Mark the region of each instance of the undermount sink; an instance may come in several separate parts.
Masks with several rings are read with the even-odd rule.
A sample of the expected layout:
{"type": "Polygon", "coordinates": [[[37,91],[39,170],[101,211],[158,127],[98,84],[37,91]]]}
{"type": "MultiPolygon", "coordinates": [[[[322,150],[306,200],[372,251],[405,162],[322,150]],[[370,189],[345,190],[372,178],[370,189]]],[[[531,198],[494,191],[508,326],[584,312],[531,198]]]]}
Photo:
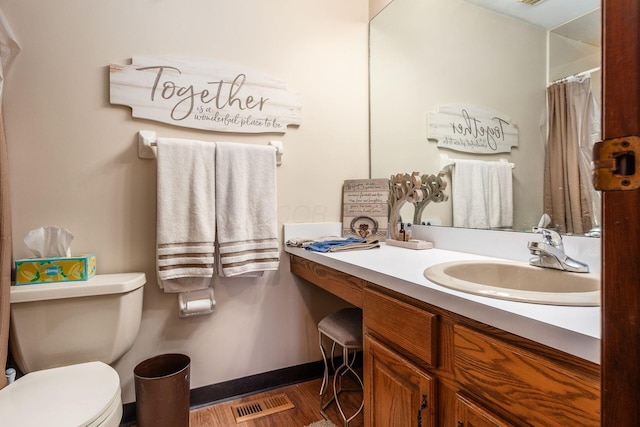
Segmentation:
{"type": "Polygon", "coordinates": [[[488,297],[523,302],[553,305],[574,306],[600,306],[600,278],[598,274],[590,273],[574,273],[532,266],[528,264],[512,261],[472,260],[439,263],[424,270],[424,275],[428,280],[445,287],[463,292],[488,297]]]}

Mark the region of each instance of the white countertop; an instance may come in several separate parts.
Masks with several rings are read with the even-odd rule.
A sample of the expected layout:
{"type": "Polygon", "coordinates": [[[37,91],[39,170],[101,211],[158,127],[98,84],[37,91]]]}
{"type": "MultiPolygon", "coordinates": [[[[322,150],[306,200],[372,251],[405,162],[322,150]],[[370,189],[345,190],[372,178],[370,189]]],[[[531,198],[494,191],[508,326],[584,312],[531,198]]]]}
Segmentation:
{"type": "Polygon", "coordinates": [[[318,253],[299,248],[286,247],[287,252],[365,280],[455,313],[596,363],[600,363],[600,307],[575,307],[522,303],[467,294],[435,284],[424,277],[423,273],[426,268],[437,263],[458,260],[496,259],[492,257],[441,249],[415,250],[390,246],[382,244],[380,248],[368,250],[331,253],[318,253]]]}

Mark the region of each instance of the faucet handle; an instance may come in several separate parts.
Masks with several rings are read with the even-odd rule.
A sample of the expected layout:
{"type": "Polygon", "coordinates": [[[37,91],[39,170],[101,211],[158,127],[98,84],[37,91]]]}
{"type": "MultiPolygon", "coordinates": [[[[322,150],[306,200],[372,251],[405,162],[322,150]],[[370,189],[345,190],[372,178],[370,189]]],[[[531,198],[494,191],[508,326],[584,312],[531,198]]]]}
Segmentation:
{"type": "Polygon", "coordinates": [[[544,242],[553,246],[559,249],[563,249],[562,237],[558,232],[546,228],[534,227],[532,232],[542,234],[544,242]]]}

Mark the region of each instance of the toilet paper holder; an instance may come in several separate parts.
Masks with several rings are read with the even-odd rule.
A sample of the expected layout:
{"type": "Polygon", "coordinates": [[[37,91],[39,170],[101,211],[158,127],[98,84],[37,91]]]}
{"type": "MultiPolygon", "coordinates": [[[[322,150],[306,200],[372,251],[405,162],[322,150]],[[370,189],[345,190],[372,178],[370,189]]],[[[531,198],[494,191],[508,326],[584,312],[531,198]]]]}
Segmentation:
{"type": "Polygon", "coordinates": [[[183,318],[201,315],[209,314],[213,312],[216,304],[214,297],[213,288],[210,287],[205,289],[179,293],[178,297],[179,313],[179,317],[183,318]]]}

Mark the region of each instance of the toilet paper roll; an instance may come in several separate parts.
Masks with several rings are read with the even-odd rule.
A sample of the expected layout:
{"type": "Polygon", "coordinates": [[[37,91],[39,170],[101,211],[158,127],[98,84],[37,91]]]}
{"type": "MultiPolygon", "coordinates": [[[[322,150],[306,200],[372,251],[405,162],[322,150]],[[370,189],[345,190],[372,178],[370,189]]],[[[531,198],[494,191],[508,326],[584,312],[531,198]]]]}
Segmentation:
{"type": "Polygon", "coordinates": [[[213,297],[213,291],[211,287],[207,289],[189,292],[180,293],[178,298],[179,306],[179,317],[189,317],[191,316],[208,314],[212,313],[215,307],[215,301],[213,297]]]}
{"type": "Polygon", "coordinates": [[[202,300],[188,301],[186,305],[185,311],[191,313],[197,313],[212,310],[213,306],[212,302],[208,299],[204,299],[202,300]]]}

